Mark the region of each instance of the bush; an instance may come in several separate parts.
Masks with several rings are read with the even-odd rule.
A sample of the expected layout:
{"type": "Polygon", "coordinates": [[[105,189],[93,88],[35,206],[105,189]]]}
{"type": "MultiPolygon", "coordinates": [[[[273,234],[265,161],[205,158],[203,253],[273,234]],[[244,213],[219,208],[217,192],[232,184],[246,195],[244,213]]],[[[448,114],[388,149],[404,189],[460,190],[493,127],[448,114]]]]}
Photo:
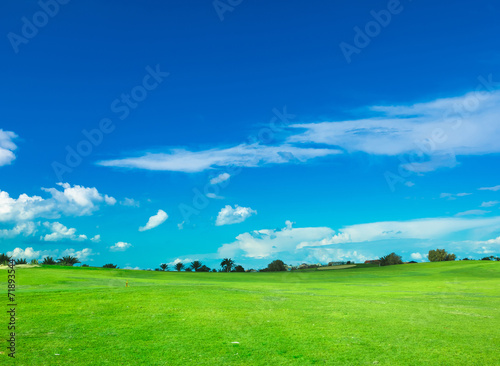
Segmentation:
{"type": "Polygon", "coordinates": [[[435,250],[430,250],[428,254],[428,257],[429,261],[433,262],[444,261],[454,261],[456,258],[455,254],[449,254],[444,250],[446,249],[437,249],[435,250]]]}
{"type": "Polygon", "coordinates": [[[103,265],[103,268],[117,268],[117,265],[115,265],[110,263],[108,264],[103,265]]]}
{"type": "Polygon", "coordinates": [[[380,258],[380,266],[395,265],[399,264],[403,264],[401,256],[398,255],[393,252],[388,255],[384,256],[380,258]]]}
{"type": "Polygon", "coordinates": [[[38,261],[39,260],[33,259],[30,261],[31,266],[32,265],[38,265],[39,264],[38,261]]]}
{"type": "Polygon", "coordinates": [[[276,260],[268,264],[267,271],[273,272],[276,271],[287,271],[286,266],[284,262],[280,260],[276,260]]]}
{"type": "Polygon", "coordinates": [[[236,272],[245,272],[244,268],[242,267],[244,266],[238,265],[234,268],[235,273],[236,272]]]}

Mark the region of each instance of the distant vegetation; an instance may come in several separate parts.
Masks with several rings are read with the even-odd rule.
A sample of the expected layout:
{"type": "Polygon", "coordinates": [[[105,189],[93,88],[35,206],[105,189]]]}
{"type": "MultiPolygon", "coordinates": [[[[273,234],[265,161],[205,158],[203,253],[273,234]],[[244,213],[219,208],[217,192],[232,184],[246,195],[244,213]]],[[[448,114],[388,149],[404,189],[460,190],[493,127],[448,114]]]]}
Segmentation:
{"type": "MultiPolygon", "coordinates": [[[[237,265],[233,259],[229,258],[225,258],[221,261],[219,270],[210,268],[198,260],[192,261],[188,266],[181,262],[175,263],[173,267],[174,271],[199,272],[258,272],[253,269],[246,269],[241,265],[237,265]]],[[[314,264],[303,263],[297,266],[291,266],[286,264],[281,260],[277,259],[268,264],[265,268],[259,270],[259,272],[271,272],[303,270],[330,269],[341,268],[346,265],[354,264],[354,262],[348,261],[330,262],[326,265],[320,263],[314,264]]],[[[401,256],[393,252],[378,259],[368,260],[363,264],[356,264],[358,266],[369,266],[367,267],[395,265],[404,263],[401,256]]],[[[56,260],[52,257],[46,255],[41,263],[43,265],[54,265],[71,266],[81,263],[77,257],[69,256],[64,256],[56,260]]],[[[436,249],[428,251],[428,259],[430,262],[451,261],[456,261],[456,255],[452,253],[447,253],[445,249],[436,249]]],[[[0,265],[7,265],[12,258],[4,253],[0,253],[0,265]]],[[[161,263],[159,268],[155,268],[155,271],[170,271],[170,266],[166,263],[161,263]]],[[[484,261],[500,261],[500,257],[494,256],[480,258],[484,261]]],[[[16,258],[15,264],[26,264],[28,263],[26,258],[16,258]]],[[[103,265],[103,268],[119,268],[117,265],[111,263],[103,265]]],[[[30,262],[31,265],[38,265],[39,261],[33,258],[30,262]]],[[[462,259],[465,261],[473,259],[467,257],[462,259]]],[[[90,267],[86,264],[82,264],[81,267],[90,267]]],[[[414,260],[406,263],[416,263],[414,260]]]]}

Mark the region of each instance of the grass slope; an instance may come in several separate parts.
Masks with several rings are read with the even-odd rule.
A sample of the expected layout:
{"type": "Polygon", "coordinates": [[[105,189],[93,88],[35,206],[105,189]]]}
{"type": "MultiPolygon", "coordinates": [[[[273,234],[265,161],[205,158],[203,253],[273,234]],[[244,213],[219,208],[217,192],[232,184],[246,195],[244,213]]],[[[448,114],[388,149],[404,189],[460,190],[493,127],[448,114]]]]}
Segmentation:
{"type": "MultiPolygon", "coordinates": [[[[499,347],[500,341],[500,262],[470,261],[419,264],[326,271],[283,273],[172,273],[49,266],[37,268],[18,269],[17,346],[16,365],[317,365],[500,365],[499,347]],[[131,287],[124,288],[127,279],[131,287]]],[[[6,271],[0,271],[2,297],[6,303],[6,271]]],[[[4,352],[0,357],[1,364],[13,363],[4,352]]],[[[7,337],[7,315],[3,334],[7,337]]]]}

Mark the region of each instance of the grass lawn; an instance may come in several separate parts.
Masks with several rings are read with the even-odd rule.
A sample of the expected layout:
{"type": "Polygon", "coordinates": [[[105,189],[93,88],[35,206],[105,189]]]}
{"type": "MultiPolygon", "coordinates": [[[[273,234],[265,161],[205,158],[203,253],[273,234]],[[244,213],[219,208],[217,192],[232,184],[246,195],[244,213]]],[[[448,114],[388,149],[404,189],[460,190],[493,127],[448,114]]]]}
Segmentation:
{"type": "MultiPolygon", "coordinates": [[[[178,273],[50,266],[17,269],[17,345],[15,365],[326,365],[500,365],[500,262],[478,261],[461,261],[324,271],[275,273],[178,273]],[[124,287],[127,279],[130,287],[124,287]]],[[[4,269],[0,274],[2,297],[7,309],[7,273],[4,269]]],[[[6,340],[0,354],[0,364],[15,364],[7,355],[6,340]]],[[[6,312],[3,319],[3,340],[8,337],[6,312]]]]}

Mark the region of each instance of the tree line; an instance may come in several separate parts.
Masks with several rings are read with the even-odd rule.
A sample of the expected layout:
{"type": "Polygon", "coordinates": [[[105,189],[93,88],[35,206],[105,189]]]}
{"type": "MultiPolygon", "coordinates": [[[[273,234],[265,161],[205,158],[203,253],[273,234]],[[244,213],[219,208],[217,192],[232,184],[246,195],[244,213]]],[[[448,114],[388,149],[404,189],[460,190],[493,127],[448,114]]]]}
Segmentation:
{"type": "MultiPolygon", "coordinates": [[[[178,262],[173,265],[172,270],[176,271],[195,272],[258,272],[253,269],[245,270],[242,265],[237,265],[233,259],[229,258],[225,258],[221,261],[219,269],[210,268],[197,259],[188,264],[178,262]]],[[[81,263],[77,257],[71,256],[64,256],[58,259],[48,256],[47,255],[40,264],[35,258],[28,263],[33,264],[72,266],[81,263]]],[[[452,253],[447,253],[445,249],[437,249],[433,250],[429,250],[427,258],[430,262],[449,261],[456,261],[456,255],[452,253]]],[[[381,266],[403,264],[402,257],[393,252],[373,261],[381,266]]],[[[277,259],[268,264],[265,268],[258,270],[260,272],[267,272],[286,271],[290,268],[281,260],[277,259]]],[[[0,264],[7,265],[12,259],[12,257],[0,252],[0,264]]],[[[155,268],[155,271],[170,271],[170,266],[165,263],[161,263],[159,268],[155,268]]],[[[492,256],[482,257],[481,260],[500,261],[500,257],[492,256]]],[[[28,264],[27,258],[19,258],[15,260],[15,264],[28,264]]],[[[109,263],[102,266],[102,268],[119,268],[116,264],[109,263]]],[[[318,265],[311,265],[306,268],[316,268],[318,265]]],[[[464,258],[461,260],[474,260],[469,258],[464,258]]],[[[90,267],[86,264],[82,264],[82,267],[90,267]]],[[[408,263],[416,263],[414,260],[408,263]]],[[[290,269],[295,270],[297,266],[290,269]]]]}

